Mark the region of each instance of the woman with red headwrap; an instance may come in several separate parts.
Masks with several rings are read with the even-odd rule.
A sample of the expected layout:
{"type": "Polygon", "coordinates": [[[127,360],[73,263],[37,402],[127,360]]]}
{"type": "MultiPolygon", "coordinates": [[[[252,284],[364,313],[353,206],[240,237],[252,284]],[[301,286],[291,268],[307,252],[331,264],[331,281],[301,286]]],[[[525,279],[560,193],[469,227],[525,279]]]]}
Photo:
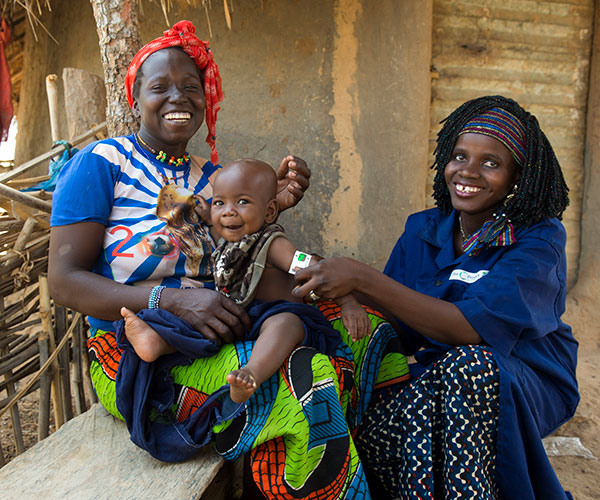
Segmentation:
{"type": "MultiPolygon", "coordinates": [[[[184,460],[211,439],[220,454],[231,460],[251,452],[252,478],[268,498],[370,498],[349,428],[357,426],[374,383],[405,375],[406,365],[399,366],[384,347],[394,335],[390,326],[377,316],[372,316],[374,334],[363,342],[340,348],[332,359],[307,348],[297,348],[277,374],[263,384],[246,404],[235,405],[229,397],[224,377],[247,361],[253,342],[238,342],[249,320],[241,307],[214,290],[210,255],[213,245],[207,227],[194,212],[198,195],[211,202],[211,180],[218,169],[215,124],[222,96],[220,75],[207,42],[197,39],[193,24],[184,20],[142,48],[131,62],[126,79],[127,98],[141,125],[137,134],[100,140],[78,153],[62,170],[53,201],[49,272],[51,291],[56,301],[88,315],[92,336],[88,344],[92,355],[91,376],[99,399],[111,414],[126,420],[133,441],[161,460],[184,460]],[[122,306],[161,324],[161,338],[176,351],[150,364],[140,360],[121,331],[116,332],[112,322],[119,319],[122,306]],[[211,153],[210,161],[188,154],[187,144],[206,118],[211,153]],[[186,321],[174,324],[162,316],[165,310],[186,321]],[[380,372],[381,358],[387,356],[387,369],[380,372]]],[[[282,210],[296,204],[308,186],[309,170],[301,159],[288,155],[277,169],[279,184],[277,200],[282,210]]],[[[337,319],[340,311],[331,310],[329,318],[337,319]]]]}

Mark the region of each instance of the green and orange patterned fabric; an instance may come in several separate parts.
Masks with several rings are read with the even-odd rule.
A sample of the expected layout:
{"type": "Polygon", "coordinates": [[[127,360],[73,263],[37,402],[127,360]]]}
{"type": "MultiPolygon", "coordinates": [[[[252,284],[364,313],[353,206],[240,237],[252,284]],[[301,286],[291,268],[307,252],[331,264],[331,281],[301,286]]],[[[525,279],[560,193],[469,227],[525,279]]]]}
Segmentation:
{"type": "MultiPolygon", "coordinates": [[[[287,358],[280,370],[258,388],[248,402],[246,410],[236,418],[214,427],[212,439],[215,449],[227,459],[234,460],[248,453],[253,477],[260,491],[269,499],[354,500],[371,499],[360,461],[352,438],[375,388],[404,381],[409,378],[408,366],[394,329],[375,311],[367,308],[372,326],[372,334],[354,343],[342,325],[339,308],[331,302],[321,302],[318,307],[341,335],[343,341],[332,358],[306,347],[299,347],[287,358]]],[[[253,345],[252,340],[223,346],[214,356],[194,360],[190,366],[175,366],[171,372],[178,396],[173,411],[178,421],[184,421],[215,391],[223,386],[227,374],[247,362],[253,345]]],[[[109,412],[120,418],[116,405],[115,381],[120,355],[113,333],[97,330],[88,343],[92,355],[91,374],[98,397],[109,412]]]]}

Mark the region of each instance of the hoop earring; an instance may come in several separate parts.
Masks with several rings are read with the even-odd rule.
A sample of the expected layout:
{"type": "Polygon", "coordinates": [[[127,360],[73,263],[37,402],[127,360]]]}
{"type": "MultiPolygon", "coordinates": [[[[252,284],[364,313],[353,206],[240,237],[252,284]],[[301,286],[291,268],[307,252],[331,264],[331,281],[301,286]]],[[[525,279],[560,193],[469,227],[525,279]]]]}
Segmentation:
{"type": "Polygon", "coordinates": [[[518,185],[516,184],[515,183],[510,193],[506,196],[504,204],[508,203],[515,195],[518,189],[518,185]]]}

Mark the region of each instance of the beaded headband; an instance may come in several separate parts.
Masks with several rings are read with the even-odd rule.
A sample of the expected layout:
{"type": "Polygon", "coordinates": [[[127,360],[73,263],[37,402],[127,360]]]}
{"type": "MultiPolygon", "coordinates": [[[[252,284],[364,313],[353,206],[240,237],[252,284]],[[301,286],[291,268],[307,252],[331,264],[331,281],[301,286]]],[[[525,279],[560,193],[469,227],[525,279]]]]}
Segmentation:
{"type": "Polygon", "coordinates": [[[525,128],[519,119],[512,114],[505,110],[500,108],[493,108],[470,120],[458,134],[475,133],[489,136],[499,141],[508,148],[517,163],[522,167],[525,163],[526,153],[525,128]]]}
{"type": "Polygon", "coordinates": [[[195,34],[195,27],[190,21],[184,20],[175,24],[171,29],[164,31],[164,35],[150,42],[140,49],[131,62],[128,69],[125,81],[126,96],[130,107],[133,107],[133,97],[132,93],[137,72],[147,58],[153,53],[165,48],[174,47],[181,47],[203,73],[204,77],[204,88],[206,107],[206,123],[208,130],[206,141],[209,145],[211,150],[211,163],[218,163],[218,154],[216,146],[216,126],[217,114],[220,109],[219,102],[223,100],[220,74],[207,41],[200,40],[195,34]]]}

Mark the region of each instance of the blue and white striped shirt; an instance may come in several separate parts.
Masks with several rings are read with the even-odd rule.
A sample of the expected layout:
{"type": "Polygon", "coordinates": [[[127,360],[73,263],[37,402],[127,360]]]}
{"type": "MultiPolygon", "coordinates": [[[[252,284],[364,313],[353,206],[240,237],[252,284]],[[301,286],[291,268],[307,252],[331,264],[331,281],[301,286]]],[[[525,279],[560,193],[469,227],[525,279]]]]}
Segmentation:
{"type": "MultiPolygon", "coordinates": [[[[210,203],[212,196],[212,180],[220,166],[192,156],[189,169],[185,166],[176,167],[163,164],[138,144],[134,136],[124,136],[99,141],[89,145],[73,157],[62,169],[53,198],[51,226],[59,226],[82,222],[98,222],[105,226],[103,249],[94,267],[94,272],[123,284],[149,286],[161,284],[171,287],[184,287],[213,286],[210,258],[213,243],[193,210],[195,203],[191,195],[201,195],[210,203]],[[169,177],[169,182],[165,187],[162,172],[169,177]]],[[[90,318],[90,325],[106,330],[110,323],[90,318]]]]}

